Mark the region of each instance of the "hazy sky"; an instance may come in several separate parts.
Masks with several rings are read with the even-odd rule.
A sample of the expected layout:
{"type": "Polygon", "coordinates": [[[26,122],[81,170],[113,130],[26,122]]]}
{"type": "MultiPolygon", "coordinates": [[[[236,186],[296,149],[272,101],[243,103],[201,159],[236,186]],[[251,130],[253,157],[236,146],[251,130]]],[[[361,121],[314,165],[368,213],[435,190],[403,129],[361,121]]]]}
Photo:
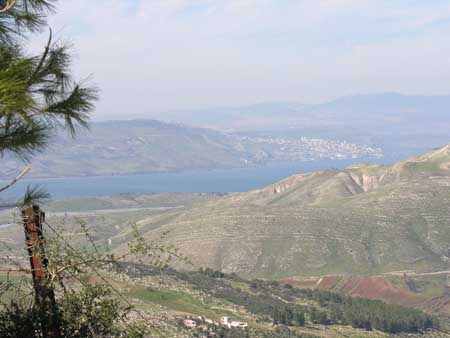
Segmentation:
{"type": "MultiPolygon", "coordinates": [[[[158,0],[62,0],[56,15],[51,18],[51,26],[59,39],[71,39],[76,49],[76,75],[83,77],[93,74],[95,81],[101,88],[101,100],[98,104],[96,117],[108,117],[158,111],[237,105],[276,100],[297,101],[307,103],[318,102],[346,94],[394,91],[411,94],[450,94],[450,1],[444,0],[158,0]]],[[[43,42],[39,37],[32,40],[35,48],[43,42]]]]}

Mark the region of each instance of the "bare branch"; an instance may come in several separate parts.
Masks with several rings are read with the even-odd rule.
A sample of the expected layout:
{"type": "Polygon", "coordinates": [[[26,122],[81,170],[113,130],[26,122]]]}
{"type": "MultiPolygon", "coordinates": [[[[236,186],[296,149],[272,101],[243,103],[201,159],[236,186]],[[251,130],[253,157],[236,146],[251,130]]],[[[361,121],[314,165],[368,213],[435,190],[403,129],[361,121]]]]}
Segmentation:
{"type": "Polygon", "coordinates": [[[0,187],[0,192],[2,192],[8,189],[12,186],[18,181],[22,178],[32,169],[31,165],[29,165],[15,178],[7,185],[1,188],[0,187]]]}
{"type": "Polygon", "coordinates": [[[13,8],[16,2],[16,0],[12,0],[11,2],[8,1],[6,5],[3,9],[0,10],[0,15],[1,13],[5,13],[7,12],[13,8]]]}

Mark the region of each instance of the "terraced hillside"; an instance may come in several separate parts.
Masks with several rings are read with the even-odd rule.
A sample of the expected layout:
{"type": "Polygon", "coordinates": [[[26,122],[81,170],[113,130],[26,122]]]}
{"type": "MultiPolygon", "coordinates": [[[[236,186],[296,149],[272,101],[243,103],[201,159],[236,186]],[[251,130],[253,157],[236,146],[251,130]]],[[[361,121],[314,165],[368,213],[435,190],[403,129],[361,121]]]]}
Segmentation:
{"type": "MultiPolygon", "coordinates": [[[[402,270],[427,271],[450,270],[450,145],[401,162],[391,167],[368,165],[360,165],[341,170],[330,170],[292,176],[265,189],[236,194],[184,209],[179,209],[151,217],[140,223],[141,229],[149,239],[157,238],[163,232],[169,231],[168,240],[182,250],[190,258],[195,267],[208,267],[223,271],[259,277],[277,278],[332,274],[375,274],[402,270]]],[[[126,239],[126,233],[114,237],[114,243],[120,246],[126,239]]]]}
{"type": "MultiPolygon", "coordinates": [[[[41,206],[46,213],[46,222],[56,228],[60,228],[75,242],[84,240],[83,236],[79,236],[81,223],[84,223],[90,227],[93,238],[101,243],[107,242],[112,237],[125,230],[130,229],[134,223],[140,224],[150,217],[163,214],[167,211],[202,203],[216,198],[220,198],[221,194],[207,193],[173,193],[151,194],[120,194],[109,196],[86,197],[49,202],[41,206]]],[[[0,240],[3,244],[0,248],[0,261],[11,253],[20,256],[24,253],[24,234],[18,209],[0,208],[0,240]]],[[[48,228],[48,224],[44,228],[48,228]]]]}

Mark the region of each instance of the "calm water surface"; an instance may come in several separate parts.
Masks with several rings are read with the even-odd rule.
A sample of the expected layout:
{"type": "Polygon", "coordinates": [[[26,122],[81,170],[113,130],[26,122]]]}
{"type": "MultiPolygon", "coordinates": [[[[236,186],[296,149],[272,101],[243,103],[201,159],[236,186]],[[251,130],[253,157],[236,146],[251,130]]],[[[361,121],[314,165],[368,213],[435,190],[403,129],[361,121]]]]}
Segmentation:
{"type": "Polygon", "coordinates": [[[343,168],[356,163],[380,163],[387,164],[394,163],[397,159],[359,159],[355,160],[322,160],[306,162],[275,163],[261,167],[172,173],[163,173],[140,175],[69,178],[24,180],[19,182],[12,188],[1,194],[1,198],[17,198],[22,195],[28,184],[39,184],[45,187],[51,193],[52,199],[59,199],[88,196],[110,195],[120,193],[149,193],[172,192],[241,192],[264,187],[294,174],[332,168],[343,168]]]}

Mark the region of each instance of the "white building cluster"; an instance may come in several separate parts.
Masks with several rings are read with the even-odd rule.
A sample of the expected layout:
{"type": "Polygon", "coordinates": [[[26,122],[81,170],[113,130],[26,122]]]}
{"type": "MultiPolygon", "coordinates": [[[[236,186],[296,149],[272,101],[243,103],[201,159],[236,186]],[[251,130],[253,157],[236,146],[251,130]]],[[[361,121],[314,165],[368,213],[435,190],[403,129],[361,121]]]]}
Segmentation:
{"type": "Polygon", "coordinates": [[[237,328],[244,329],[248,327],[248,323],[234,320],[229,317],[222,317],[220,321],[220,323],[218,323],[210,319],[201,316],[198,317],[194,319],[190,318],[187,318],[183,320],[183,324],[186,328],[190,329],[194,329],[198,327],[201,327],[202,324],[208,324],[217,326],[221,326],[229,329],[233,328],[237,328]]]}
{"type": "Polygon", "coordinates": [[[244,322],[236,321],[233,320],[229,317],[222,317],[220,323],[223,326],[229,328],[241,328],[243,329],[248,327],[248,323],[244,322]]]}

